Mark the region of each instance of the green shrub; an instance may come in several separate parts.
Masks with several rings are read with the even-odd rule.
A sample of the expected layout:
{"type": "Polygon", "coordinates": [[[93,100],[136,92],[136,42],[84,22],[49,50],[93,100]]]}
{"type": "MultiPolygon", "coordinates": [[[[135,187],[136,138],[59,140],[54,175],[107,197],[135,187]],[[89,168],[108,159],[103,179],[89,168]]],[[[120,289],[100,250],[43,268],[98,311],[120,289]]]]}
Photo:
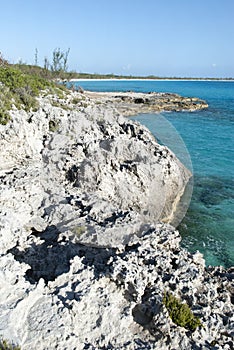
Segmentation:
{"type": "Polygon", "coordinates": [[[24,109],[24,110],[28,111],[31,109],[35,110],[39,107],[39,103],[38,102],[33,95],[30,90],[28,92],[26,88],[22,87],[18,88],[16,88],[14,92],[16,94],[15,98],[16,106],[19,107],[21,107],[18,105],[22,105],[24,109]],[[16,97],[17,95],[17,99],[16,97]]]}
{"type": "Polygon", "coordinates": [[[4,87],[3,85],[0,85],[0,124],[2,125],[6,125],[9,120],[11,119],[8,111],[11,109],[13,96],[9,89],[4,87]]]}
{"type": "Polygon", "coordinates": [[[81,100],[82,99],[76,97],[72,99],[71,102],[73,104],[78,104],[81,100]]]}
{"type": "Polygon", "coordinates": [[[39,92],[44,89],[51,87],[53,85],[51,82],[36,75],[32,75],[23,73],[20,69],[17,69],[13,67],[7,66],[3,67],[0,67],[0,82],[2,83],[10,89],[10,91],[15,92],[16,89],[20,88],[24,88],[27,92],[28,93],[33,96],[38,96],[39,92]]]}
{"type": "Polygon", "coordinates": [[[59,122],[54,120],[50,120],[49,123],[49,131],[54,132],[56,132],[59,128],[60,124],[59,122]]]}
{"type": "Polygon", "coordinates": [[[163,299],[163,303],[166,307],[171,318],[174,323],[191,331],[195,331],[196,327],[202,326],[200,319],[194,315],[187,304],[183,303],[178,299],[171,294],[169,293],[165,293],[163,299]]]}
{"type": "Polygon", "coordinates": [[[9,115],[8,111],[5,110],[0,108],[0,124],[2,125],[6,125],[11,119],[10,115],[9,115]]]}
{"type": "Polygon", "coordinates": [[[8,122],[10,118],[8,112],[12,107],[13,103],[18,109],[24,109],[25,111],[34,110],[38,108],[39,104],[36,98],[42,90],[47,90],[48,93],[57,94],[60,98],[64,97],[65,87],[58,85],[53,82],[43,78],[37,74],[28,74],[17,68],[7,65],[9,66],[0,66],[0,124],[4,125],[8,122]]]}

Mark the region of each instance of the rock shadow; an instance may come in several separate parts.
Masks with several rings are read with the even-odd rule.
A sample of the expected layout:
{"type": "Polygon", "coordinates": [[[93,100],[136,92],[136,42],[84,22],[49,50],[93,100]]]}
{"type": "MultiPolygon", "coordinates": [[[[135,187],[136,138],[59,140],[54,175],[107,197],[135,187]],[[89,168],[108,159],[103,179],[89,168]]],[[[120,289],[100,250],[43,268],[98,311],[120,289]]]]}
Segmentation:
{"type": "Polygon", "coordinates": [[[32,231],[32,234],[41,237],[39,238],[45,242],[39,244],[33,243],[29,247],[24,250],[19,249],[19,247],[14,247],[7,252],[13,254],[15,259],[21,263],[29,264],[31,268],[26,271],[26,280],[33,284],[39,281],[40,277],[44,279],[47,284],[49,281],[53,281],[59,276],[69,271],[70,267],[70,260],[77,256],[81,257],[84,265],[93,267],[95,276],[98,278],[102,275],[106,274],[108,270],[107,262],[111,256],[116,253],[114,249],[100,248],[89,247],[78,243],[76,244],[69,241],[64,237],[61,239],[60,233],[55,226],[48,226],[45,231],[42,232],[32,231]]]}

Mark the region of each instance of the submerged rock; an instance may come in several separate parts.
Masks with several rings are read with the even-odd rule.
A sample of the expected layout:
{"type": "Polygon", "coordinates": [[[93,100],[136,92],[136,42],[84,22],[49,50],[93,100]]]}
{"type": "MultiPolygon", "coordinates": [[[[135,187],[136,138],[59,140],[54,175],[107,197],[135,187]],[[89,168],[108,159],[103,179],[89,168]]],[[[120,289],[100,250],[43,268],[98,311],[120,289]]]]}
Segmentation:
{"type": "Polygon", "coordinates": [[[104,107],[95,100],[89,100],[84,94],[72,93],[65,99],[54,102],[55,96],[40,98],[40,110],[31,113],[12,111],[12,121],[6,126],[0,126],[1,143],[0,170],[1,181],[0,190],[0,226],[0,272],[0,333],[3,337],[21,345],[22,349],[156,349],[228,348],[232,346],[233,326],[232,304],[233,300],[232,273],[219,268],[205,269],[203,257],[198,253],[192,254],[180,248],[180,235],[173,227],[160,221],[172,223],[176,216],[177,206],[191,175],[170,150],[158,144],[146,128],[124,118],[108,104],[104,107]],[[200,317],[203,326],[193,333],[173,323],[162,301],[165,291],[169,291],[189,304],[194,314],[200,317]]]}

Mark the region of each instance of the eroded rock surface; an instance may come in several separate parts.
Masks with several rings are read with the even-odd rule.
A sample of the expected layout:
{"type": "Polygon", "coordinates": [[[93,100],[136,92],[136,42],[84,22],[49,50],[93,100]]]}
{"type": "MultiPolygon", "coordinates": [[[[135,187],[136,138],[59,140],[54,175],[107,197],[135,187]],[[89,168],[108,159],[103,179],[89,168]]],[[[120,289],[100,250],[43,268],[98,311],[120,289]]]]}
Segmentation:
{"type": "Polygon", "coordinates": [[[114,109],[107,104],[105,108],[82,94],[72,93],[63,100],[57,100],[52,96],[41,98],[39,111],[32,113],[12,111],[12,121],[6,126],[0,126],[1,143],[0,166],[0,215],[0,287],[0,333],[3,337],[21,345],[22,349],[172,349],[231,349],[233,333],[233,270],[226,271],[221,268],[205,268],[201,254],[191,254],[180,248],[180,235],[173,227],[158,221],[172,222],[175,216],[177,204],[191,175],[168,149],[159,145],[145,127],[124,118],[114,109]],[[173,323],[162,301],[165,291],[169,291],[187,302],[196,315],[200,317],[203,327],[193,333],[173,323]]]}
{"type": "Polygon", "coordinates": [[[179,247],[180,238],[178,232],[168,225],[158,224],[147,229],[120,251],[112,248],[96,248],[74,243],[64,237],[54,228],[47,228],[44,232],[31,234],[28,238],[28,248],[12,248],[1,260],[1,301],[1,314],[0,319],[1,331],[5,336],[21,344],[23,349],[112,349],[195,349],[199,348],[210,349],[233,349],[233,298],[231,301],[233,270],[225,271],[221,268],[205,269],[203,257],[198,253],[192,255],[179,247]],[[170,291],[183,301],[188,303],[195,315],[199,316],[203,327],[192,332],[173,323],[162,301],[165,291],[170,291]]]}
{"type": "Polygon", "coordinates": [[[69,235],[74,234],[77,241],[98,246],[114,246],[125,245],[129,237],[137,232],[141,232],[144,222],[161,220],[172,223],[176,210],[176,206],[191,175],[173,154],[165,147],[159,145],[145,128],[117,114],[113,108],[104,108],[87,100],[84,108],[83,95],[75,94],[81,101],[80,106],[67,103],[67,110],[57,107],[53,107],[47,98],[41,99],[41,109],[30,115],[23,111],[12,111],[12,121],[6,126],[1,126],[1,155],[0,162],[1,184],[1,208],[3,229],[0,244],[4,251],[16,244],[19,235],[21,240],[28,236],[28,231],[34,228],[38,231],[52,225],[65,234],[69,235]]]}

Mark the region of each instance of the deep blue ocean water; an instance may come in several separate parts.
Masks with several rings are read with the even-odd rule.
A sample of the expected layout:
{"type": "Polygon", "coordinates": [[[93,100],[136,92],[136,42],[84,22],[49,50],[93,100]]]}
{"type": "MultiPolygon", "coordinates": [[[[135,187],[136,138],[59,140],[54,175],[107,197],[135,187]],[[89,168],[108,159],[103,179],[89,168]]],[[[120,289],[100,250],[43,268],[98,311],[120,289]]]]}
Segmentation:
{"type": "Polygon", "coordinates": [[[192,251],[200,250],[204,255],[207,265],[222,265],[226,267],[234,266],[234,154],[233,150],[234,114],[234,82],[213,81],[119,81],[109,80],[111,81],[80,81],[75,83],[87,90],[100,91],[174,92],[184,96],[198,97],[207,101],[210,107],[206,110],[194,112],[174,112],[158,114],[149,114],[139,115],[134,118],[148,127],[155,137],[171,148],[174,152],[187,166],[191,168],[189,161],[191,156],[194,178],[193,194],[188,211],[179,227],[182,238],[182,245],[192,251]],[[180,148],[177,144],[185,144],[185,150],[180,148]],[[170,127],[173,133],[166,134],[170,127]],[[182,153],[187,151],[187,157],[182,153]],[[166,123],[161,122],[166,119],[166,123]]]}

